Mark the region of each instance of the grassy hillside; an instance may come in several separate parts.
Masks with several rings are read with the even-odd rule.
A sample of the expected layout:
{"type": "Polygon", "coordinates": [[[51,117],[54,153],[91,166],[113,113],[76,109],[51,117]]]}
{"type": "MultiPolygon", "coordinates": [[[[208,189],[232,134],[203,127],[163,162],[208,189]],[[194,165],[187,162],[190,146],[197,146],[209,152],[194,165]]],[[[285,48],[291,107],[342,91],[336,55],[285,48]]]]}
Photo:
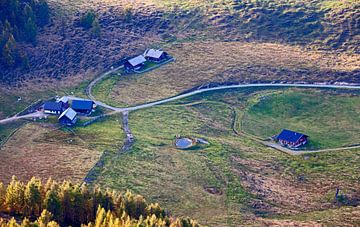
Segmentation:
{"type": "Polygon", "coordinates": [[[277,44],[259,44],[239,42],[227,42],[203,41],[201,42],[187,42],[175,44],[168,44],[165,49],[176,58],[176,61],[144,74],[139,74],[115,76],[101,82],[95,86],[94,95],[101,100],[116,105],[133,105],[165,98],[183,92],[196,86],[205,85],[211,82],[223,83],[232,82],[248,83],[257,82],[280,82],[284,81],[291,82],[332,82],[339,81],[356,83],[360,82],[359,72],[360,68],[360,55],[337,54],[320,51],[305,51],[300,48],[277,44]]]}
{"type": "MultiPolygon", "coordinates": [[[[125,0],[119,1],[83,0],[72,2],[67,1],[49,0],[51,19],[50,24],[39,32],[36,46],[21,44],[17,45],[29,54],[29,71],[16,70],[6,71],[6,76],[26,81],[34,78],[60,78],[78,75],[84,75],[92,71],[101,71],[118,62],[121,58],[139,53],[150,46],[161,46],[167,43],[202,40],[255,42],[256,43],[280,43],[286,45],[295,45],[311,49],[319,49],[335,51],[344,51],[355,54],[359,54],[359,15],[355,12],[359,5],[358,1],[340,1],[320,0],[302,1],[298,0],[286,1],[262,1],[248,0],[244,1],[218,0],[205,1],[195,0],[176,1],[172,0],[161,1],[157,0],[135,1],[125,0]],[[91,31],[79,26],[80,20],[89,10],[94,11],[99,22],[100,36],[93,37],[91,31]]],[[[261,54],[261,49],[257,53],[261,54]]]]}
{"type": "MultiPolygon", "coordinates": [[[[124,135],[117,116],[113,116],[103,121],[97,122],[86,127],[80,127],[72,129],[62,129],[57,125],[51,123],[54,119],[49,122],[43,123],[28,123],[18,129],[1,149],[0,154],[0,158],[3,162],[0,168],[0,178],[2,182],[8,183],[13,175],[17,176],[22,180],[27,181],[33,176],[44,178],[52,178],[60,181],[66,179],[76,182],[81,182],[98,160],[104,151],[116,153],[122,144],[124,135]]],[[[0,128],[1,132],[3,133],[5,125],[0,128]]]]}
{"type": "Polygon", "coordinates": [[[255,99],[253,104],[245,114],[241,123],[243,130],[247,132],[263,138],[267,138],[277,134],[284,128],[305,133],[310,136],[310,141],[308,147],[313,149],[354,145],[360,143],[360,97],[357,93],[349,94],[344,93],[336,94],[335,91],[298,91],[291,90],[283,92],[271,94],[255,99]]]}
{"type": "MultiPolygon", "coordinates": [[[[104,169],[95,182],[103,186],[121,190],[127,188],[139,193],[145,194],[148,201],[159,201],[174,214],[183,215],[191,215],[202,223],[210,226],[244,224],[250,225],[272,223],[284,224],[289,223],[299,223],[306,224],[317,223],[316,216],[309,215],[306,219],[297,218],[304,213],[336,208],[334,194],[337,186],[341,189],[341,193],[347,196],[349,202],[358,201],[358,172],[359,150],[299,156],[291,156],[263,146],[242,135],[234,134],[235,111],[240,116],[246,111],[249,99],[255,95],[266,94],[270,91],[248,89],[207,93],[166,105],[130,113],[130,126],[136,139],[134,146],[128,153],[121,155],[113,155],[106,161],[104,169]],[[210,144],[183,151],[174,148],[175,135],[188,135],[206,139],[210,144]]],[[[353,102],[352,109],[357,106],[353,102]]]]}

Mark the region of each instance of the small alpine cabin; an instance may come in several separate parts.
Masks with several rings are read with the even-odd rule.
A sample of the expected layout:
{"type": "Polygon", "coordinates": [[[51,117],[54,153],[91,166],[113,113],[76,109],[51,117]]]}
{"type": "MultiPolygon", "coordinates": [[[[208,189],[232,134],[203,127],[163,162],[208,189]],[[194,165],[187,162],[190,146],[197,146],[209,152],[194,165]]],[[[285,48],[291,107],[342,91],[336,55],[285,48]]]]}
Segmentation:
{"type": "Polygon", "coordinates": [[[50,114],[54,114],[57,115],[61,114],[63,110],[63,106],[62,103],[50,101],[48,101],[44,103],[44,113],[50,114]]]}
{"type": "Polygon", "coordinates": [[[280,134],[276,136],[277,141],[283,146],[287,146],[292,149],[297,148],[307,143],[308,141],[308,136],[304,134],[298,132],[290,131],[292,130],[283,129],[281,133],[280,134]]]}
{"type": "Polygon", "coordinates": [[[63,97],[62,97],[56,101],[59,103],[62,103],[63,109],[65,109],[69,108],[69,98],[65,96],[63,97]]]}
{"type": "Polygon", "coordinates": [[[78,113],[79,113],[87,115],[91,113],[93,109],[94,102],[90,100],[73,100],[71,105],[72,109],[78,113]]]}
{"type": "Polygon", "coordinates": [[[151,49],[149,49],[145,51],[144,55],[146,59],[147,60],[155,62],[159,62],[167,58],[168,54],[166,52],[159,50],[151,49]]]}
{"type": "Polygon", "coordinates": [[[135,70],[139,69],[143,66],[146,61],[145,57],[143,55],[139,55],[139,56],[133,58],[126,61],[124,65],[125,69],[128,70],[135,70]]]}
{"type": "Polygon", "coordinates": [[[77,113],[71,108],[68,108],[60,115],[58,119],[60,123],[60,124],[69,126],[73,126],[76,122],[77,120],[77,116],[76,118],[77,113]]]}

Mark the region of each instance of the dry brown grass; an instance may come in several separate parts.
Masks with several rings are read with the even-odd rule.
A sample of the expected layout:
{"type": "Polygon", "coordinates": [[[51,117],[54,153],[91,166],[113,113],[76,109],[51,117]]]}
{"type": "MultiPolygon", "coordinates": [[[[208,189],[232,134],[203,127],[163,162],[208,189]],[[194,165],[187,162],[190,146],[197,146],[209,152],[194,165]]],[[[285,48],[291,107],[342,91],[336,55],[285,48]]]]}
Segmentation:
{"type": "Polygon", "coordinates": [[[243,185],[247,190],[257,196],[251,203],[252,207],[259,212],[264,212],[273,215],[297,215],[320,210],[325,210],[335,208],[334,203],[334,196],[337,187],[346,188],[349,192],[348,197],[357,196],[357,191],[358,185],[340,180],[325,180],[317,178],[305,179],[300,179],[284,175],[285,170],[274,162],[259,160],[248,160],[233,156],[232,158],[233,166],[232,171],[240,177],[243,185]]]}
{"type": "Polygon", "coordinates": [[[360,55],[336,54],[317,51],[306,51],[297,47],[266,43],[262,44],[235,42],[196,42],[194,43],[186,43],[171,45],[164,49],[176,58],[176,62],[164,66],[148,73],[140,75],[125,76],[121,78],[110,94],[110,99],[122,104],[131,105],[160,99],[174,95],[196,86],[210,82],[219,82],[223,83],[229,81],[243,82],[260,81],[302,81],[313,82],[346,81],[359,82],[359,77],[351,71],[360,69],[360,55]]]}
{"type": "Polygon", "coordinates": [[[83,142],[80,138],[61,131],[46,124],[34,124],[30,123],[19,129],[5,145],[0,149],[0,158],[1,162],[0,169],[0,180],[6,183],[11,179],[12,175],[18,176],[20,180],[27,181],[33,176],[39,177],[43,179],[52,178],[60,181],[66,179],[76,182],[81,181],[96,162],[100,156],[100,152],[85,147],[83,142]]]}

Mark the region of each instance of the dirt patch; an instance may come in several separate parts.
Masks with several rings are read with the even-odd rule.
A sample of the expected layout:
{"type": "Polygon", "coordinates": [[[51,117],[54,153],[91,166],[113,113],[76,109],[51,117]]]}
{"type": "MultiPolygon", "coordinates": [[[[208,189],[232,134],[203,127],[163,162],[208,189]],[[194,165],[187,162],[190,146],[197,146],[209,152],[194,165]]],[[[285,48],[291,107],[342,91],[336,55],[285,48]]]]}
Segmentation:
{"type": "Polygon", "coordinates": [[[258,224],[262,225],[260,226],[281,227],[321,227],[325,226],[324,224],[318,223],[314,221],[305,222],[301,221],[283,220],[270,220],[264,219],[258,218],[260,219],[257,219],[258,224]]]}
{"type": "Polygon", "coordinates": [[[223,191],[215,187],[212,187],[206,186],[205,185],[204,190],[211,194],[216,195],[222,195],[223,193],[223,191]]]}
{"type": "Polygon", "coordinates": [[[336,186],[335,182],[321,181],[316,181],[301,179],[295,179],[282,173],[285,171],[275,164],[270,162],[251,160],[251,161],[242,159],[237,157],[232,157],[233,168],[233,172],[241,178],[243,186],[249,191],[257,197],[250,202],[250,204],[258,214],[285,214],[290,215],[322,209],[326,209],[335,206],[331,201],[324,201],[324,196],[332,192],[335,192],[336,186]]]}
{"type": "Polygon", "coordinates": [[[16,132],[4,146],[0,149],[0,158],[1,162],[0,169],[0,180],[6,183],[11,180],[12,175],[16,175],[21,181],[27,181],[33,176],[39,177],[43,179],[52,178],[59,181],[66,179],[78,182],[82,180],[90,169],[96,162],[100,155],[98,151],[87,148],[84,144],[81,139],[61,131],[46,124],[42,125],[38,124],[27,124],[16,132]]]}

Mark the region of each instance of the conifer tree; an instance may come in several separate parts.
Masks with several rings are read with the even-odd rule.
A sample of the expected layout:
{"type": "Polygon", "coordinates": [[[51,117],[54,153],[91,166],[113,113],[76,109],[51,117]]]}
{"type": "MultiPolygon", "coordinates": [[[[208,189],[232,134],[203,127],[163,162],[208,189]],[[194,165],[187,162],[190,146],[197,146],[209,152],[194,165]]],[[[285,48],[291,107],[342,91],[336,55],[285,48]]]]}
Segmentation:
{"type": "Polygon", "coordinates": [[[37,21],[40,26],[44,26],[44,25],[48,24],[50,15],[50,12],[49,7],[46,1],[44,0],[39,0],[36,9],[37,21]]]}
{"type": "Polygon", "coordinates": [[[68,182],[64,181],[62,185],[60,187],[60,198],[62,210],[62,214],[61,221],[64,222],[69,223],[72,219],[73,215],[72,202],[72,185],[68,182]]]}
{"type": "Polygon", "coordinates": [[[47,189],[47,190],[43,204],[44,204],[44,208],[51,212],[56,220],[60,220],[62,211],[61,208],[61,203],[58,192],[58,186],[55,184],[53,184],[50,189],[47,189]]]}
{"type": "Polygon", "coordinates": [[[93,22],[92,23],[91,29],[90,31],[93,37],[100,37],[101,33],[101,29],[98,18],[95,18],[93,22]]]}
{"type": "Polygon", "coordinates": [[[8,187],[7,188],[5,199],[5,205],[10,212],[13,213],[20,213],[22,210],[24,203],[24,187],[23,183],[19,182],[16,177],[13,176],[11,181],[8,187]]]}
{"type": "Polygon", "coordinates": [[[35,43],[36,39],[37,31],[36,23],[35,25],[34,18],[33,20],[30,16],[27,20],[27,21],[24,26],[24,30],[25,40],[27,40],[29,42],[35,43]]]}
{"type": "Polygon", "coordinates": [[[15,66],[17,58],[17,49],[16,42],[12,34],[10,34],[8,39],[5,44],[2,51],[2,57],[4,60],[4,62],[2,62],[8,66],[8,67],[12,67],[15,66]]]}
{"type": "Polygon", "coordinates": [[[33,177],[28,183],[25,188],[24,197],[24,209],[23,214],[26,216],[39,216],[40,213],[42,209],[41,208],[42,201],[41,192],[42,188],[41,187],[41,181],[33,177]]]}
{"type": "Polygon", "coordinates": [[[21,225],[21,227],[30,227],[31,225],[30,220],[26,217],[25,217],[22,222],[21,225]]]}
{"type": "Polygon", "coordinates": [[[2,211],[4,207],[5,200],[6,194],[6,189],[2,182],[0,182],[0,211],[2,211]]]}
{"type": "Polygon", "coordinates": [[[7,223],[7,227],[20,227],[20,225],[16,222],[15,218],[13,218],[7,223]]]}
{"type": "Polygon", "coordinates": [[[48,211],[47,210],[43,210],[39,218],[37,219],[36,224],[40,227],[47,227],[47,225],[51,222],[52,218],[52,214],[48,211]]]}

